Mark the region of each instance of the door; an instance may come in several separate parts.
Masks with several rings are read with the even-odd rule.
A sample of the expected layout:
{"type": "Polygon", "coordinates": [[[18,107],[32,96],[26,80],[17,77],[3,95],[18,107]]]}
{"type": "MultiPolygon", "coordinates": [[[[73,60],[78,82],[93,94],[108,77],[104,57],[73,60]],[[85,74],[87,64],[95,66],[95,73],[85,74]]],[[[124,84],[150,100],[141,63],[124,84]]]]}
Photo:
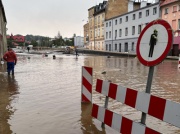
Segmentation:
{"type": "Polygon", "coordinates": [[[180,44],[173,44],[172,55],[173,56],[179,56],[179,51],[178,53],[179,49],[178,51],[179,45],[180,44]]]}

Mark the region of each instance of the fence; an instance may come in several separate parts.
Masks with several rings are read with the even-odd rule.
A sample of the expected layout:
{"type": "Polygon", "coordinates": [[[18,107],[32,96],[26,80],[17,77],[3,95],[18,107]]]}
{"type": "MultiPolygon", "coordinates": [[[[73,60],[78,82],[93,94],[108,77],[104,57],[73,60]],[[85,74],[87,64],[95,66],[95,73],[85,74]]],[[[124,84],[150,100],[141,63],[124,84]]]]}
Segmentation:
{"type": "Polygon", "coordinates": [[[123,87],[119,85],[98,79],[97,80],[96,87],[96,91],[106,96],[106,103],[104,108],[99,106],[95,104],[93,104],[92,112],[92,116],[107,125],[113,128],[119,132],[123,134],[123,133],[128,134],[126,133],[141,134],[159,134],[159,132],[147,127],[144,125],[140,123],[135,122],[122,116],[115,113],[107,109],[108,101],[108,97],[109,97],[129,106],[156,118],[180,128],[180,104],[161,98],[152,95],[147,93],[138,91],[128,88],[123,87]]]}

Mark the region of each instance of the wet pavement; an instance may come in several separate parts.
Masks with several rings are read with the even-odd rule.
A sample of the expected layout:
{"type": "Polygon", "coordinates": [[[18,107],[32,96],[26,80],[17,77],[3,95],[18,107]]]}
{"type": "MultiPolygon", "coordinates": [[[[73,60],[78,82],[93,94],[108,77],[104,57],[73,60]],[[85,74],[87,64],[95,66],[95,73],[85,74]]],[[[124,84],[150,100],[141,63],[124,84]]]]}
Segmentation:
{"type": "MultiPolygon", "coordinates": [[[[148,68],[140,64],[137,58],[114,57],[108,58],[106,56],[84,55],[80,55],[77,60],[74,55],[64,55],[60,53],[56,53],[56,59],[52,59],[54,54],[49,54],[47,58],[42,55],[31,55],[22,53],[18,55],[18,62],[15,68],[15,76],[8,76],[6,72],[1,72],[7,67],[1,66],[0,71],[0,134],[80,134],[117,134],[119,133],[107,126],[105,129],[101,129],[101,124],[98,120],[94,119],[90,116],[91,112],[91,104],[81,104],[81,66],[88,66],[93,67],[93,86],[95,89],[95,83],[97,78],[105,80],[110,80],[114,83],[120,84],[125,87],[127,87],[141,91],[145,90],[148,72],[148,68]],[[105,71],[105,75],[101,73],[105,71]]],[[[164,62],[155,67],[152,89],[152,94],[170,100],[180,103],[180,70],[177,69],[178,61],[165,60],[164,62]]],[[[140,122],[141,112],[124,105],[111,99],[109,101],[109,109],[126,117],[140,122]]],[[[148,115],[147,120],[147,126],[166,134],[180,134],[180,129],[163,122],[148,115]]],[[[93,90],[93,102],[103,106],[105,97],[93,90]]]]}

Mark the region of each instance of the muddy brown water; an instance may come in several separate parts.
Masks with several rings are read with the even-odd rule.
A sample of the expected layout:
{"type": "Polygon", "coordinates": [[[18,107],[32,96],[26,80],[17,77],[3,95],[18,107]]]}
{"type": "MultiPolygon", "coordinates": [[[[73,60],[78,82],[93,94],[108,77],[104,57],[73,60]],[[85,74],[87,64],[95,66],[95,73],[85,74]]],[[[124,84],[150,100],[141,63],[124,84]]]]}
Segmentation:
{"type": "MultiPolygon", "coordinates": [[[[148,71],[148,67],[143,66],[138,60],[137,58],[114,57],[108,58],[106,56],[80,55],[77,60],[74,55],[70,55],[56,54],[56,58],[54,61],[51,54],[47,58],[41,55],[22,55],[18,55],[18,62],[15,68],[15,76],[8,76],[6,72],[1,71],[6,69],[3,65],[0,68],[0,134],[118,134],[118,132],[107,126],[103,130],[101,127],[101,122],[91,117],[91,104],[81,104],[81,66],[88,66],[93,67],[93,88],[95,88],[95,83],[97,78],[105,80],[110,80],[114,83],[140,91],[144,91],[146,86],[148,71]],[[101,74],[104,70],[107,74],[101,74]]],[[[170,100],[180,103],[180,70],[177,69],[178,61],[165,60],[164,62],[155,67],[152,88],[152,94],[170,100]]],[[[124,105],[111,99],[109,101],[109,109],[126,117],[139,122],[141,117],[141,112],[124,105]]],[[[147,115],[147,126],[162,133],[169,134],[180,134],[180,129],[147,115]]],[[[103,106],[105,97],[97,92],[93,91],[93,102],[103,106]]]]}

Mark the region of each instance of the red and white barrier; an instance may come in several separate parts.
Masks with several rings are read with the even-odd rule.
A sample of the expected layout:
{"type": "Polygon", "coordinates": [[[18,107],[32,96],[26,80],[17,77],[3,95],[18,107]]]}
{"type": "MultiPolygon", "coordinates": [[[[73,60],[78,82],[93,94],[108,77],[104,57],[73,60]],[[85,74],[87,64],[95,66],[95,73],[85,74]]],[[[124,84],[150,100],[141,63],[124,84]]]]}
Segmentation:
{"type": "Polygon", "coordinates": [[[81,102],[92,102],[92,90],[93,78],[92,74],[93,76],[93,69],[91,67],[87,67],[83,66],[82,69],[82,89],[81,94],[82,92],[81,98],[81,102]]]}
{"type": "Polygon", "coordinates": [[[97,119],[114,129],[119,132],[123,134],[160,134],[160,133],[147,127],[146,126],[139,123],[133,121],[129,119],[115,113],[111,111],[99,106],[95,104],[93,104],[92,112],[92,116],[97,119]]]}
{"type": "Polygon", "coordinates": [[[170,101],[165,99],[154,96],[153,95],[138,91],[128,88],[122,87],[122,86],[98,79],[97,80],[96,87],[96,91],[105,95],[118,101],[134,108],[138,110],[148,114],[161,120],[171,124],[180,128],[180,104],[175,102],[170,101]]]}

